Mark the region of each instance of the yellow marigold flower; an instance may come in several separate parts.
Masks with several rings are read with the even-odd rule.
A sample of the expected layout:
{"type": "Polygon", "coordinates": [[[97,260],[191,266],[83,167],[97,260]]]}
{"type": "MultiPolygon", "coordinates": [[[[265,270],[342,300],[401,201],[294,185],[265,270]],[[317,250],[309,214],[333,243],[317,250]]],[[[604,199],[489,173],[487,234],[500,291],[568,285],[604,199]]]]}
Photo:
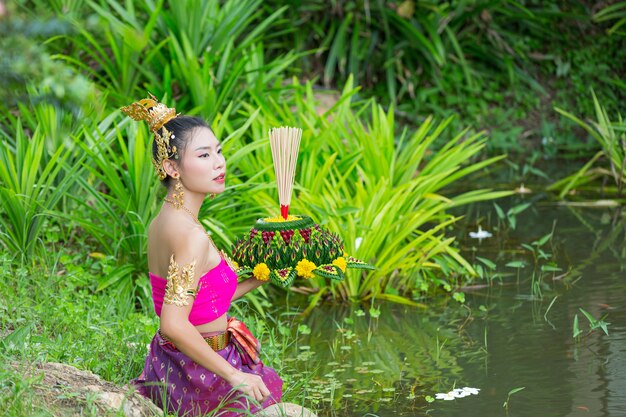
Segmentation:
{"type": "Polygon", "coordinates": [[[236,261],[232,260],[231,261],[232,263],[235,268],[235,269],[239,269],[239,265],[236,261]]]}
{"type": "Polygon", "coordinates": [[[334,265],[340,268],[342,272],[345,272],[346,271],[347,263],[344,257],[338,257],[331,263],[334,265]]]}
{"type": "Polygon", "coordinates": [[[312,262],[306,259],[301,259],[296,266],[296,271],[298,275],[306,279],[311,278],[314,276],[313,271],[316,267],[316,265],[312,262]]]}
{"type": "Polygon", "coordinates": [[[268,267],[265,263],[259,263],[254,267],[253,271],[253,275],[257,280],[262,281],[267,281],[269,278],[270,273],[270,269],[268,267]]]}

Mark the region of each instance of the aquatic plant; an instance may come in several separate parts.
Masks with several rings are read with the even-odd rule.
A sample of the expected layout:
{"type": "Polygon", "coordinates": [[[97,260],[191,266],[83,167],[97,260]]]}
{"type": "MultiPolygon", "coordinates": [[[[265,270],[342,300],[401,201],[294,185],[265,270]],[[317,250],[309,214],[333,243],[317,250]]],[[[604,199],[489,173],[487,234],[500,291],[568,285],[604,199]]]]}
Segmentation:
{"type": "MultiPolygon", "coordinates": [[[[592,332],[597,329],[601,329],[607,336],[609,334],[608,329],[609,323],[604,320],[608,315],[608,313],[597,319],[583,308],[579,308],[579,310],[588,321],[589,323],[589,329],[587,334],[593,333],[592,332]]],[[[573,325],[572,338],[579,340],[583,334],[583,331],[580,327],[579,323],[578,314],[574,314],[573,325]]]]}
{"type": "Polygon", "coordinates": [[[508,416],[509,410],[510,400],[511,396],[525,389],[525,387],[519,387],[511,389],[508,393],[507,397],[504,403],[503,402],[503,407],[506,411],[506,415],[508,416]]]}

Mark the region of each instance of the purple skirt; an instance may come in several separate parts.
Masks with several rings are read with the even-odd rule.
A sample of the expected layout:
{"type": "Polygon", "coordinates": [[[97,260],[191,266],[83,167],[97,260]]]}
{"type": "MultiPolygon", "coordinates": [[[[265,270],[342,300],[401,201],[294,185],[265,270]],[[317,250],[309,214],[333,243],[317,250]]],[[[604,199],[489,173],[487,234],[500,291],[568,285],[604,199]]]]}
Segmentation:
{"type": "Polygon", "coordinates": [[[235,368],[243,372],[260,376],[272,395],[262,404],[245,397],[241,391],[235,389],[224,379],[196,363],[174,347],[171,343],[164,340],[157,332],[152,340],[142,375],[130,382],[140,394],[148,398],[162,409],[180,416],[201,416],[214,410],[219,410],[214,417],[231,417],[236,416],[247,410],[254,413],[270,405],[281,401],[282,393],[282,381],[273,369],[265,366],[260,362],[256,364],[244,357],[236,340],[232,337],[227,347],[217,352],[235,368]]]}

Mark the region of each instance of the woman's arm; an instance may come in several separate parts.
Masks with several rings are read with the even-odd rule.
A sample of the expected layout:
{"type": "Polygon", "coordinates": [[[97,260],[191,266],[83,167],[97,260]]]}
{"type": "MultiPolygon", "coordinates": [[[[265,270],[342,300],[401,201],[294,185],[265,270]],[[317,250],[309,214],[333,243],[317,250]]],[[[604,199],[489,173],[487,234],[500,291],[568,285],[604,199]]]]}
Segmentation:
{"type": "Polygon", "coordinates": [[[262,285],[269,281],[261,281],[254,278],[250,278],[246,280],[238,283],[238,285],[233,297],[233,301],[241,297],[247,293],[257,288],[262,285]]]}
{"type": "Polygon", "coordinates": [[[200,259],[200,264],[215,265],[219,262],[219,255],[213,248],[213,253],[209,250],[208,256],[202,253],[206,245],[206,236],[189,236],[182,249],[176,250],[170,264],[167,278],[168,282],[160,319],[160,329],[164,336],[171,340],[178,350],[200,365],[224,379],[233,386],[261,402],[269,396],[270,392],[258,375],[244,373],[233,367],[209,346],[199,332],[189,321],[189,316],[193,303],[194,291],[197,287],[200,275],[196,269],[196,259],[200,259]]]}
{"type": "Polygon", "coordinates": [[[209,371],[219,375],[231,385],[260,402],[264,401],[270,394],[261,377],[257,375],[244,373],[233,367],[208,345],[196,328],[188,321],[188,314],[183,307],[164,304],[161,317],[161,332],[172,341],[178,350],[209,371]]]}

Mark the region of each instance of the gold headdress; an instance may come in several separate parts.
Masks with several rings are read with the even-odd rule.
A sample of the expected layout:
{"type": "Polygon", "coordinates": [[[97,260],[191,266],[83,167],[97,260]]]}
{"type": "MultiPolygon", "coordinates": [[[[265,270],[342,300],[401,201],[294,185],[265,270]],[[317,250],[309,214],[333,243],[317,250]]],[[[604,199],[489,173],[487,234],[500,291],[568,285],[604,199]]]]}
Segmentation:
{"type": "Polygon", "coordinates": [[[157,101],[156,97],[150,94],[150,98],[143,99],[128,106],[122,107],[121,111],[136,121],[143,120],[148,122],[150,131],[154,133],[157,146],[157,155],[152,161],[159,177],[162,181],[167,175],[162,165],[163,160],[169,159],[171,154],[177,154],[176,146],[170,148],[170,139],[175,137],[163,125],[177,116],[175,108],[169,108],[164,104],[157,101]]]}

